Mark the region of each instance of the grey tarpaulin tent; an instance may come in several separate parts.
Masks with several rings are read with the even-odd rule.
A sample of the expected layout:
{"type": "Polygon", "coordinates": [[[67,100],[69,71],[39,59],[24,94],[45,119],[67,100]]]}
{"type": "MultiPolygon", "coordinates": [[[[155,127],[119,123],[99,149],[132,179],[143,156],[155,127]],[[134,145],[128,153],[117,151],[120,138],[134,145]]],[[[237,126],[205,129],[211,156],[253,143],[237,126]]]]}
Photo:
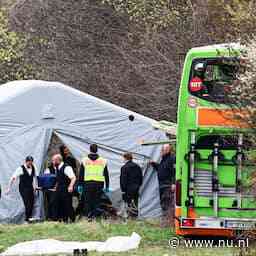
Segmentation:
{"type": "MultiPolygon", "coordinates": [[[[0,86],[0,183],[4,191],[12,174],[17,167],[22,164],[24,157],[29,154],[33,155],[38,169],[42,171],[51,137],[55,133],[70,149],[73,155],[79,160],[88,152],[89,143],[97,143],[100,149],[99,153],[107,159],[110,172],[111,186],[113,190],[113,201],[116,206],[120,203],[119,182],[120,168],[123,163],[121,155],[125,150],[135,153],[135,158],[144,170],[144,182],[141,190],[140,211],[140,217],[154,217],[160,215],[157,175],[146,165],[149,159],[159,160],[159,146],[152,146],[144,147],[139,145],[138,140],[155,140],[166,139],[165,134],[152,128],[152,120],[136,113],[127,110],[94,97],[57,82],[33,81],[15,81],[0,86]],[[128,117],[132,115],[136,118],[132,121],[128,117]]],[[[18,222],[22,220],[24,209],[16,186],[11,194],[2,196],[0,200],[0,222],[18,222]]],[[[41,200],[37,200],[39,205],[41,200]]],[[[42,214],[37,211],[37,215],[42,214]]]]}

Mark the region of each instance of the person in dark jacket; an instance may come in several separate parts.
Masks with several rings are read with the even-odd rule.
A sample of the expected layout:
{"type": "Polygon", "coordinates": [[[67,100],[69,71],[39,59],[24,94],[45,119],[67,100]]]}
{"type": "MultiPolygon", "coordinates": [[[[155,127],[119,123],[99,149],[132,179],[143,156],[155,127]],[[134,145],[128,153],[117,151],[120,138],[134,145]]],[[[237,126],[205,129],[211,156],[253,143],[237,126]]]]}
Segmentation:
{"type": "Polygon", "coordinates": [[[98,147],[95,143],[90,146],[90,152],[87,157],[83,158],[80,168],[79,180],[84,182],[85,188],[84,207],[84,211],[85,215],[89,218],[93,218],[97,217],[97,210],[100,204],[101,198],[103,191],[105,182],[105,190],[108,191],[109,189],[109,174],[107,164],[107,160],[98,155],[98,147]]]}
{"type": "Polygon", "coordinates": [[[69,166],[71,166],[75,174],[77,173],[77,163],[75,158],[71,155],[70,151],[66,145],[61,145],[59,149],[61,155],[63,159],[63,162],[69,166]]]}
{"type": "Polygon", "coordinates": [[[121,170],[120,181],[120,185],[123,196],[123,200],[128,204],[128,213],[130,217],[137,217],[138,215],[138,207],[139,191],[141,184],[142,186],[143,177],[142,170],[139,165],[133,162],[133,157],[131,153],[125,153],[123,156],[125,163],[122,167],[121,170]]]}
{"type": "Polygon", "coordinates": [[[34,205],[34,193],[37,187],[36,176],[37,171],[35,166],[33,163],[34,160],[32,156],[27,156],[24,164],[17,168],[15,172],[11,178],[7,193],[9,193],[12,185],[19,177],[19,191],[23,201],[25,208],[25,221],[29,221],[30,218],[32,218],[33,209],[34,205]]]}
{"type": "Polygon", "coordinates": [[[169,144],[165,144],[162,148],[161,153],[162,158],[159,164],[153,161],[150,162],[153,167],[157,172],[159,182],[159,186],[160,200],[161,206],[164,213],[167,213],[170,207],[174,207],[174,202],[175,180],[175,156],[172,152],[172,148],[169,144]]]}
{"type": "Polygon", "coordinates": [[[70,219],[72,223],[73,222],[75,221],[75,217],[74,210],[72,204],[72,195],[74,187],[74,185],[76,181],[76,177],[72,168],[72,167],[64,163],[60,154],[57,154],[53,156],[52,161],[57,176],[56,189],[56,201],[58,212],[58,220],[66,222],[68,222],[70,219]]]}

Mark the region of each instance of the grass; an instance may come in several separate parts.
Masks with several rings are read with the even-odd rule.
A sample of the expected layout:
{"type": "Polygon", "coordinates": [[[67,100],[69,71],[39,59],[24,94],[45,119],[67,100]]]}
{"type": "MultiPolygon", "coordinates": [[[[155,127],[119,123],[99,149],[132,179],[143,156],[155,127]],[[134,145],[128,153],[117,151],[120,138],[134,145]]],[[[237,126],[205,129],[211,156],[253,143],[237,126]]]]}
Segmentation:
{"type": "MultiPolygon", "coordinates": [[[[48,222],[28,225],[0,225],[0,246],[2,250],[17,243],[27,241],[39,239],[56,239],[65,241],[87,241],[98,240],[103,241],[111,236],[126,235],[131,235],[132,232],[137,232],[142,237],[142,241],[140,245],[139,249],[123,253],[105,253],[89,252],[89,256],[97,256],[101,255],[112,256],[124,256],[128,255],[141,256],[145,255],[150,256],[196,256],[200,255],[204,256],[213,255],[229,256],[238,255],[239,251],[228,248],[216,248],[210,249],[204,248],[200,249],[194,248],[187,248],[169,249],[168,240],[175,235],[170,228],[160,228],[159,223],[155,222],[130,221],[126,223],[104,221],[94,222],[81,221],[81,222],[73,224],[51,223],[48,222]]],[[[256,255],[255,251],[243,255],[256,255]]]]}

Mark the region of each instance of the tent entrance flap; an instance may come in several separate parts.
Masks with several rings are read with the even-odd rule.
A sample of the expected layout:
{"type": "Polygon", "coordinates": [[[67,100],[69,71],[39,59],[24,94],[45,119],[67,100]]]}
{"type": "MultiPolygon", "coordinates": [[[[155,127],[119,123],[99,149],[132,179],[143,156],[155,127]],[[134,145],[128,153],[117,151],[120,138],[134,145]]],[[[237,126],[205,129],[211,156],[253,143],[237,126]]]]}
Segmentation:
{"type": "MultiPolygon", "coordinates": [[[[139,210],[139,215],[142,217],[158,217],[161,213],[160,200],[158,195],[159,193],[159,187],[156,173],[148,163],[150,159],[148,156],[144,156],[138,153],[134,153],[134,160],[142,167],[143,173],[143,184],[140,191],[139,210]]],[[[118,149],[109,147],[105,145],[99,144],[99,154],[103,157],[107,159],[109,172],[110,176],[110,184],[111,188],[114,192],[111,198],[114,206],[118,208],[121,206],[120,179],[119,181],[120,174],[120,170],[123,164],[124,164],[122,154],[127,151],[124,149],[118,149]]],[[[58,137],[67,145],[76,159],[80,159],[87,155],[89,151],[90,144],[94,142],[85,138],[80,138],[73,134],[68,134],[63,131],[56,131],[55,132],[58,137]]]]}

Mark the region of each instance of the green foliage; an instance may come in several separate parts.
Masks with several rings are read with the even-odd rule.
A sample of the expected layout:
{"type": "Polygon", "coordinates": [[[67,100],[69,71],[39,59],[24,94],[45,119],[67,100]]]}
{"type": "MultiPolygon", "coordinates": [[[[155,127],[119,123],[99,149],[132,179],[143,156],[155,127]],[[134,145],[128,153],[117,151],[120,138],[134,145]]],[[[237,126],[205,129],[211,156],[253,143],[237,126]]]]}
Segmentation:
{"type": "Polygon", "coordinates": [[[0,9],[0,84],[10,81],[15,80],[30,79],[35,78],[35,73],[31,65],[25,63],[24,50],[27,44],[28,40],[25,36],[15,32],[8,30],[8,19],[6,15],[5,11],[0,9]]]}
{"type": "Polygon", "coordinates": [[[112,0],[102,0],[103,3],[106,3],[114,7],[115,10],[128,14],[131,20],[148,27],[154,29],[167,27],[171,23],[172,23],[178,13],[177,12],[170,3],[170,1],[168,0],[112,0]]]}
{"type": "Polygon", "coordinates": [[[249,39],[247,38],[251,36],[255,33],[256,11],[256,4],[255,0],[232,0],[228,2],[230,3],[225,5],[225,9],[229,14],[231,19],[230,19],[235,30],[237,37],[238,37],[246,42],[249,39]]]}
{"type": "Polygon", "coordinates": [[[172,25],[177,26],[180,28],[184,25],[188,28],[189,24],[193,24],[194,27],[199,26],[198,30],[208,36],[208,38],[214,38],[216,41],[221,40],[221,41],[232,40],[244,37],[255,32],[256,14],[256,4],[255,0],[199,0],[195,1],[187,0],[171,0],[101,0],[102,2],[111,5],[116,11],[127,14],[130,19],[138,24],[150,29],[168,28],[172,25]]]}

